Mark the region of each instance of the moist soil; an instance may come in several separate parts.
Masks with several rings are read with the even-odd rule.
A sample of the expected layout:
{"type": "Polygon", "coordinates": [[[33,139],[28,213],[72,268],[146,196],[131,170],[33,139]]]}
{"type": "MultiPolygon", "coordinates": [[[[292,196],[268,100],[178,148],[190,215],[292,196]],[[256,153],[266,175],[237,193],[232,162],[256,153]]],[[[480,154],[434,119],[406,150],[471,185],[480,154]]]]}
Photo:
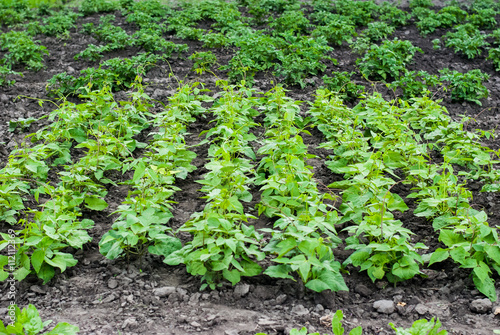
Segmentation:
{"type": "MultiPolygon", "coordinates": [[[[306,326],[309,331],[330,334],[329,315],[339,309],[345,314],[344,326],[347,331],[361,324],[366,334],[394,334],[388,324],[392,322],[399,327],[409,327],[416,319],[438,317],[451,334],[491,334],[493,329],[500,328],[500,317],[495,314],[497,303],[488,306],[480,313],[472,307],[485,297],[474,288],[469,271],[458,268],[456,264],[446,261],[425,269],[428,278],[417,277],[395,286],[384,281],[372,282],[366,274],[351,267],[344,276],[349,292],[330,292],[316,293],[305,288],[300,281],[278,280],[262,275],[244,279],[234,287],[227,283],[213,291],[200,291],[200,279],[187,274],[184,266],[173,267],[165,265],[159,257],[147,255],[142,259],[108,260],[99,253],[98,243],[104,233],[109,230],[116,216],[111,214],[128,194],[127,186],[110,187],[106,200],[110,205],[104,212],[84,211],[84,216],[95,221],[95,227],[90,231],[93,241],[74,253],[79,264],[57,275],[46,286],[34,276],[16,284],[16,303],[20,306],[35,304],[44,320],[51,319],[55,323],[65,321],[79,326],[82,334],[202,334],[253,335],[258,332],[273,334],[288,334],[291,329],[306,326]],[[395,308],[381,314],[372,305],[380,300],[393,300],[395,308]]],[[[82,24],[92,22],[98,26],[100,14],[79,19],[77,29],[73,29],[66,40],[41,35],[35,38],[51,52],[46,59],[46,69],[35,73],[20,67],[12,69],[24,73],[12,87],[0,87],[0,162],[6,162],[9,153],[28,133],[36,131],[47,122],[43,119],[35,122],[24,132],[8,132],[8,121],[22,118],[39,118],[49,113],[55,106],[47,101],[41,107],[36,99],[52,99],[46,95],[45,84],[53,75],[65,71],[71,74],[98,63],[74,61],[73,56],[91,44],[100,44],[94,38],[79,33],[82,24]]],[[[431,41],[444,35],[448,30],[440,29],[424,38],[418,32],[414,24],[396,29],[392,37],[408,40],[423,50],[423,54],[417,53],[408,70],[424,70],[432,74],[445,67],[463,72],[478,68],[492,77],[485,84],[491,95],[482,101],[482,106],[467,102],[452,102],[448,94],[442,91],[435,92],[435,98],[440,99],[453,119],[458,120],[464,115],[473,118],[467,128],[495,129],[499,122],[500,79],[485,54],[470,60],[445,47],[434,51],[431,41]]],[[[165,39],[189,45],[189,52],[185,57],[173,58],[150,71],[144,79],[147,94],[164,104],[175,91],[178,79],[187,82],[201,81],[215,96],[218,91],[213,74],[198,75],[191,70],[192,62],[186,57],[196,51],[213,51],[221,65],[227,64],[235,51],[230,49],[209,49],[201,47],[201,42],[183,41],[165,33],[165,39]]],[[[192,148],[199,156],[194,160],[197,170],[176,185],[182,189],[175,196],[173,227],[177,228],[195,212],[203,209],[205,203],[196,180],[202,179],[207,158],[207,145],[192,148]]],[[[416,205],[408,200],[409,211],[397,218],[415,233],[413,242],[424,241],[432,251],[441,246],[430,223],[411,214],[416,205]]],[[[315,147],[324,140],[319,131],[312,130],[311,136],[303,135],[311,153],[318,156],[310,161],[320,186],[340,179],[328,170],[323,161],[329,153],[315,147]]],[[[474,196],[473,207],[487,211],[491,226],[500,225],[500,195],[493,193],[478,193],[482,186],[474,182],[470,186],[474,196]]],[[[338,66],[330,65],[324,74],[334,71],[356,71],[357,56],[345,45],[334,48],[330,55],[338,60],[338,66]]],[[[287,87],[289,96],[296,100],[309,101],[314,100],[314,91],[322,83],[319,76],[310,78],[307,87],[287,87]]],[[[378,91],[388,100],[397,97],[400,92],[388,90],[383,82],[366,82],[359,74],[352,77],[356,83],[365,85],[367,92],[378,91]]],[[[206,119],[201,118],[189,126],[188,144],[193,145],[200,141],[198,134],[210,126],[206,119]]],[[[269,72],[256,75],[254,88],[262,92],[268,91],[276,80],[269,72]]],[[[142,50],[128,48],[106,55],[104,59],[133,56],[142,50]]],[[[137,28],[129,23],[116,11],[116,24],[132,34],[137,28]]],[[[6,294],[0,299],[0,317],[6,316],[9,299],[6,294]]],[[[342,263],[350,252],[341,247],[335,250],[335,256],[342,263]]],[[[273,223],[264,216],[251,223],[261,228],[273,223]]],[[[484,143],[497,151],[500,147],[500,140],[494,139],[484,143]]],[[[398,194],[409,194],[409,188],[401,184],[398,194]]],[[[126,92],[118,92],[115,99],[126,99],[126,92]]],[[[226,73],[214,70],[218,78],[227,78],[226,73]]],[[[2,291],[7,293],[9,283],[1,283],[2,291]]],[[[0,223],[0,230],[7,231],[8,224],[0,223]]],[[[255,200],[259,198],[259,191],[254,189],[255,200]]],[[[262,129],[256,129],[256,135],[262,134],[262,129]]],[[[202,22],[199,27],[209,26],[202,22]]]]}

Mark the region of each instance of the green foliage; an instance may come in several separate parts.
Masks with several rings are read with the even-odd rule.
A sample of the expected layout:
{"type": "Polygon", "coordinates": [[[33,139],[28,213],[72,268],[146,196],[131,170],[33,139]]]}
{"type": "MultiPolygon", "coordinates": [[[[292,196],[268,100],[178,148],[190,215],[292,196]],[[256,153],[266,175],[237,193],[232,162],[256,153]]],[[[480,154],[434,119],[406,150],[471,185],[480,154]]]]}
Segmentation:
{"type": "Polygon", "coordinates": [[[6,86],[4,85],[10,86],[14,84],[16,80],[7,80],[8,76],[19,76],[23,77],[23,74],[19,72],[13,71],[11,70],[10,66],[0,66],[0,86],[6,86]]]}
{"type": "Polygon", "coordinates": [[[461,73],[455,70],[451,71],[448,69],[444,69],[439,71],[441,75],[441,80],[446,81],[450,83],[448,87],[451,91],[451,99],[457,101],[470,101],[481,105],[480,99],[488,97],[489,93],[488,89],[483,84],[483,82],[489,79],[489,75],[480,71],[479,69],[472,70],[466,73],[461,73]]]}
{"type": "Polygon", "coordinates": [[[395,31],[395,27],[391,26],[384,22],[377,21],[377,22],[370,23],[368,24],[368,28],[364,30],[361,32],[361,36],[367,37],[370,41],[375,42],[380,40],[385,39],[395,31]]]}
{"type": "Polygon", "coordinates": [[[273,229],[263,229],[262,231],[272,233],[272,239],[263,250],[277,256],[272,260],[278,264],[267,268],[264,273],[272,277],[293,279],[290,272],[296,272],[308,288],[317,292],[329,289],[333,291],[348,290],[340,272],[340,264],[334,258],[332,250],[340,241],[333,226],[339,219],[336,211],[325,203],[325,199],[334,200],[330,193],[321,194],[318,190],[310,166],[305,165],[305,161],[315,156],[307,154],[307,148],[299,134],[300,130],[295,126],[303,124],[302,119],[298,114],[299,108],[297,103],[285,97],[283,88],[278,86],[268,93],[261,103],[266,115],[265,122],[268,127],[264,144],[258,151],[263,157],[257,170],[259,176],[256,182],[262,189],[261,201],[257,206],[259,213],[264,213],[268,216],[280,218],[274,223],[273,229]]]}
{"type": "Polygon", "coordinates": [[[250,160],[243,156],[255,159],[255,155],[248,143],[256,138],[249,130],[256,125],[251,118],[258,114],[253,108],[252,92],[242,88],[236,92],[234,87],[225,86],[223,95],[212,109],[218,123],[206,133],[207,139],[212,139],[209,151],[210,162],[205,166],[209,171],[200,182],[203,186],[201,190],[206,194],[207,203],[203,211],[195,213],[179,230],[193,234],[193,240],[185,244],[183,248],[167,256],[164,261],[170,265],[185,264],[189,274],[202,276],[202,290],[208,287],[212,289],[221,285],[220,281],[224,279],[229,281],[234,285],[239,282],[242,276],[255,276],[263,270],[256,262],[264,259],[265,254],[258,249],[262,235],[256,232],[253,226],[247,226],[248,219],[256,217],[245,212],[242,202],[250,202],[252,198],[249,188],[253,181],[254,170],[250,160]]]}
{"type": "Polygon", "coordinates": [[[229,70],[229,78],[233,81],[238,81],[244,79],[250,82],[257,71],[265,71],[274,67],[276,75],[280,77],[287,83],[304,87],[306,84],[305,80],[308,75],[315,75],[325,70],[327,66],[322,62],[328,60],[335,63],[337,61],[327,56],[327,53],[333,49],[327,45],[327,41],[321,37],[315,38],[299,35],[297,36],[289,32],[274,37],[268,36],[258,32],[235,38],[234,42],[235,46],[240,48],[234,57],[230,60],[228,65],[220,68],[222,70],[229,70]]]}
{"type": "Polygon", "coordinates": [[[162,4],[159,0],[148,0],[136,1],[122,0],[121,5],[125,12],[130,14],[131,13],[142,13],[151,17],[158,18],[163,18],[170,13],[170,9],[162,4]]]}
{"type": "Polygon", "coordinates": [[[90,61],[97,61],[104,57],[103,53],[110,51],[110,47],[106,45],[102,46],[97,46],[93,44],[89,44],[87,48],[74,56],[74,59],[77,60],[84,59],[90,61]]]}
{"type": "MultiPolygon", "coordinates": [[[[332,319],[332,330],[334,335],[344,335],[345,332],[343,327],[342,326],[342,321],[344,316],[342,311],[341,310],[337,310],[333,316],[332,319]]],[[[362,328],[363,327],[359,326],[350,331],[348,335],[361,335],[362,333],[362,328]]]]}
{"type": "Polygon", "coordinates": [[[430,33],[432,33],[438,28],[444,28],[451,27],[456,24],[464,21],[467,16],[467,12],[463,11],[463,10],[456,6],[447,6],[436,12],[423,7],[416,8],[413,12],[417,16],[418,20],[416,24],[422,36],[426,36],[430,33]]]}
{"type": "Polygon", "coordinates": [[[371,0],[362,2],[350,0],[346,0],[344,1],[338,1],[334,2],[334,7],[337,12],[342,15],[349,17],[353,21],[356,26],[366,26],[370,22],[372,22],[377,15],[379,11],[379,6],[375,2],[371,0]]]}
{"type": "Polygon", "coordinates": [[[332,44],[341,45],[343,41],[351,42],[352,37],[356,36],[356,31],[354,23],[349,19],[343,16],[334,17],[326,19],[324,25],[319,25],[311,32],[311,36],[315,38],[323,37],[327,39],[328,43],[332,44]]]}
{"type": "Polygon", "coordinates": [[[69,30],[75,27],[76,20],[80,15],[76,13],[69,11],[60,11],[55,14],[43,19],[42,20],[43,24],[40,28],[41,32],[46,35],[51,36],[56,36],[60,37],[69,38],[69,30]]]}
{"type": "Polygon", "coordinates": [[[410,328],[406,329],[402,328],[398,328],[391,322],[389,324],[394,331],[395,329],[396,335],[415,335],[419,334],[434,335],[446,335],[449,333],[445,330],[440,330],[442,324],[441,323],[438,318],[435,322],[433,317],[430,321],[423,319],[415,321],[410,328]]]}
{"type": "Polygon", "coordinates": [[[12,31],[14,30],[4,33],[0,36],[0,48],[7,51],[4,57],[5,63],[11,66],[18,64],[22,64],[26,65],[28,69],[32,69],[36,71],[40,70],[44,67],[43,60],[43,54],[48,55],[48,52],[45,47],[37,44],[26,32],[20,31],[12,31]]]}
{"type": "Polygon", "coordinates": [[[89,85],[94,89],[98,90],[110,85],[113,90],[118,90],[130,87],[136,77],[144,74],[156,65],[157,62],[163,59],[163,57],[147,53],[141,53],[131,58],[116,58],[110,59],[104,62],[97,68],[88,68],[80,71],[81,76],[77,78],[69,75],[65,72],[55,75],[48,81],[46,89],[50,94],[60,96],[65,96],[69,94],[77,94],[81,92],[81,89],[89,85]]]}
{"type": "Polygon", "coordinates": [[[208,51],[209,52],[196,52],[189,57],[188,59],[192,60],[194,63],[192,69],[194,71],[199,74],[203,74],[203,72],[208,71],[210,71],[210,68],[217,63],[217,57],[212,52],[208,51]]]}
{"type": "Polygon", "coordinates": [[[229,44],[229,40],[224,34],[218,33],[213,33],[209,32],[200,37],[199,40],[204,43],[202,47],[215,48],[222,48],[228,45],[229,44]]]}
{"type": "Polygon", "coordinates": [[[287,33],[282,36],[275,44],[278,50],[277,59],[280,63],[275,66],[275,73],[283,78],[284,82],[294,85],[299,85],[303,88],[306,84],[305,79],[310,75],[316,75],[324,70],[328,67],[323,61],[330,61],[334,64],[338,64],[335,59],[327,56],[327,53],[333,49],[327,45],[327,41],[322,37],[313,38],[302,36],[297,36],[287,33]]]}
{"type": "Polygon", "coordinates": [[[405,99],[426,96],[430,94],[432,89],[441,85],[441,82],[438,76],[429,74],[425,71],[412,71],[404,73],[405,74],[392,82],[389,86],[390,88],[395,90],[399,88],[402,90],[404,100],[405,99]]]}
{"type": "Polygon", "coordinates": [[[426,8],[434,6],[432,0],[410,0],[409,5],[410,8],[414,9],[419,7],[423,7],[426,8]]]}
{"type": "Polygon", "coordinates": [[[489,54],[488,59],[492,60],[493,63],[496,71],[500,71],[500,48],[492,48],[490,49],[489,50],[489,54]]]}
{"type": "Polygon", "coordinates": [[[307,19],[302,11],[286,11],[280,16],[272,21],[269,26],[272,30],[273,34],[277,35],[281,33],[288,32],[292,32],[298,34],[304,34],[311,25],[308,19],[307,19]]]}
{"type": "MultiPolygon", "coordinates": [[[[129,164],[135,168],[132,180],[128,182],[132,187],[125,200],[115,213],[121,214],[114,223],[111,230],[104,234],[99,244],[100,252],[109,259],[114,259],[120,256],[125,252],[128,256],[132,253],[137,253],[141,258],[147,250],[153,254],[166,256],[182,247],[181,242],[171,234],[172,230],[167,224],[173,216],[171,212],[171,200],[167,200],[179,189],[174,186],[175,176],[183,178],[195,168],[190,163],[196,155],[185,148],[183,135],[187,122],[193,121],[189,114],[183,115],[180,110],[182,98],[177,95],[170,99],[175,105],[169,106],[168,110],[157,114],[154,121],[155,125],[162,126],[161,131],[152,134],[154,138],[146,149],[145,157],[137,159],[129,164]]],[[[141,88],[133,98],[135,103],[124,106],[130,115],[146,115],[151,104],[141,88]]],[[[148,120],[137,118],[135,120],[137,131],[126,134],[128,141],[148,125],[148,120]]],[[[190,87],[184,87],[179,90],[180,94],[191,93],[190,87]]],[[[132,129],[133,125],[122,125],[126,129],[132,129]]]]}
{"type": "Polygon", "coordinates": [[[391,3],[387,2],[383,2],[380,8],[380,14],[379,20],[387,23],[393,26],[404,26],[408,24],[412,16],[411,13],[408,13],[398,8],[391,3]]]}
{"type": "Polygon", "coordinates": [[[96,13],[107,12],[111,12],[119,9],[119,2],[112,0],[83,0],[80,6],[79,10],[83,15],[87,16],[96,13]]]}
{"type": "Polygon", "coordinates": [[[177,53],[179,56],[182,52],[186,52],[189,48],[186,44],[177,44],[171,41],[168,41],[162,37],[160,32],[156,30],[150,29],[141,29],[132,35],[133,41],[134,46],[142,47],[146,52],[159,52],[163,53],[166,57],[170,57],[173,53],[177,53]]]}
{"type": "MultiPolygon", "coordinates": [[[[38,311],[34,305],[30,304],[27,308],[20,310],[17,305],[11,305],[8,307],[9,315],[12,310],[12,318],[13,322],[6,326],[0,319],[0,333],[5,334],[23,335],[28,334],[33,335],[40,334],[52,321],[50,320],[42,322],[41,318],[38,311]]],[[[43,335],[75,335],[80,331],[78,327],[65,322],[57,324],[54,329],[48,332],[44,332],[43,335]]],[[[5,255],[0,257],[6,257],[5,255]]]]}
{"type": "Polygon", "coordinates": [[[467,19],[470,23],[479,28],[488,29],[493,29],[497,26],[497,22],[495,17],[498,11],[493,8],[488,8],[484,9],[478,9],[471,15],[469,15],[467,19]]]}
{"type": "Polygon", "coordinates": [[[482,51],[481,48],[489,45],[485,40],[486,36],[481,33],[477,28],[470,24],[463,24],[455,27],[456,32],[448,32],[445,36],[445,45],[448,47],[453,47],[455,52],[462,52],[470,59],[474,58],[480,55],[482,51]]]}
{"type": "Polygon", "coordinates": [[[351,73],[345,71],[343,72],[332,72],[332,77],[324,76],[322,79],[324,83],[326,88],[332,92],[336,92],[342,99],[346,100],[351,101],[359,97],[363,93],[365,89],[363,85],[358,85],[353,82],[351,78],[355,73],[351,71],[351,73]]]}
{"type": "Polygon", "coordinates": [[[362,59],[358,59],[356,63],[359,67],[362,74],[367,77],[380,78],[384,80],[388,79],[388,77],[397,78],[401,72],[405,73],[407,71],[405,66],[411,62],[416,51],[421,52],[423,51],[419,48],[413,46],[410,41],[394,39],[393,41],[388,40],[384,41],[381,46],[376,45],[372,45],[362,59]]]}

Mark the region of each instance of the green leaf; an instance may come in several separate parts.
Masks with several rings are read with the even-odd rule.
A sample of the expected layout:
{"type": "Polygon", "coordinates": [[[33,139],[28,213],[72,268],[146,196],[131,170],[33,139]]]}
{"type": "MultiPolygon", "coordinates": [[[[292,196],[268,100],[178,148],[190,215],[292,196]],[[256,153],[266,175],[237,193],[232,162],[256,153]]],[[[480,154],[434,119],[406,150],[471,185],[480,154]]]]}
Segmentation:
{"type": "Polygon", "coordinates": [[[36,249],[33,253],[31,257],[31,264],[32,264],[34,269],[37,273],[39,272],[42,265],[45,257],[45,253],[43,249],[36,249]]]}
{"type": "Polygon", "coordinates": [[[497,300],[497,297],[495,287],[495,283],[493,279],[489,275],[491,271],[487,265],[483,262],[479,262],[479,266],[473,269],[473,281],[478,290],[491,300],[493,302],[497,300]]]}
{"type": "Polygon", "coordinates": [[[132,182],[137,183],[137,181],[143,177],[145,173],[146,167],[145,165],[142,161],[138,163],[134,172],[133,179],[132,177],[132,182]]]}
{"type": "Polygon", "coordinates": [[[45,335],[75,335],[80,331],[79,327],[70,324],[65,322],[64,322],[57,324],[52,331],[49,332],[45,335]]]}
{"type": "Polygon", "coordinates": [[[465,241],[462,235],[456,233],[452,230],[446,229],[442,229],[440,232],[439,236],[439,240],[449,247],[453,247],[455,245],[465,241]]]}
{"type": "Polygon", "coordinates": [[[236,269],[234,269],[230,271],[226,269],[227,270],[223,270],[223,275],[225,279],[229,280],[232,284],[233,286],[237,284],[241,279],[241,275],[239,271],[236,269]]]}
{"type": "Polygon", "coordinates": [[[349,335],[362,335],[362,328],[363,327],[359,326],[355,328],[350,331],[349,335]]]}
{"type": "Polygon", "coordinates": [[[107,208],[108,204],[103,199],[92,197],[86,197],[85,199],[86,207],[92,210],[99,211],[101,211],[107,208]]]}
{"type": "Polygon", "coordinates": [[[449,251],[441,248],[439,248],[435,251],[433,252],[430,258],[428,266],[429,266],[435,263],[444,261],[446,259],[449,257],[449,251]]]}
{"type": "Polygon", "coordinates": [[[87,134],[85,130],[81,128],[71,128],[73,129],[69,129],[69,133],[73,139],[79,143],[81,143],[87,140],[87,134]]]}
{"type": "Polygon", "coordinates": [[[156,244],[148,247],[149,254],[150,253],[156,255],[160,255],[166,257],[172,253],[182,248],[182,244],[180,240],[177,238],[169,236],[162,238],[160,243],[156,243],[156,244]]]}
{"type": "Polygon", "coordinates": [[[37,274],[38,277],[44,281],[44,284],[51,280],[54,277],[55,273],[55,272],[54,268],[50,265],[44,262],[41,267],[39,272],[37,274]]]}
{"type": "Polygon", "coordinates": [[[456,247],[451,250],[450,253],[451,258],[456,262],[460,264],[463,264],[465,261],[467,255],[468,257],[466,250],[462,247],[456,247]]]}
{"type": "Polygon", "coordinates": [[[184,258],[182,255],[182,249],[179,250],[174,252],[165,257],[166,258],[162,261],[165,263],[169,265],[174,266],[184,263],[184,258]]]}
{"type": "Polygon", "coordinates": [[[279,264],[281,265],[276,265],[268,267],[263,273],[273,278],[277,278],[290,279],[294,280],[293,276],[292,276],[288,274],[290,270],[288,266],[283,264],[279,264]]]}
{"type": "Polygon", "coordinates": [[[334,335],[343,335],[344,333],[344,329],[342,326],[342,321],[344,316],[342,311],[341,310],[337,310],[333,316],[332,321],[332,330],[334,335]]]}
{"type": "Polygon", "coordinates": [[[349,291],[349,290],[341,274],[337,272],[331,271],[328,269],[323,269],[317,279],[311,280],[306,283],[305,286],[317,292],[321,292],[328,289],[335,292],[340,291],[349,291]]]}
{"type": "Polygon", "coordinates": [[[75,260],[71,254],[63,253],[58,253],[51,259],[45,256],[45,262],[46,262],[54,267],[59,267],[62,273],[66,270],[67,266],[73,266],[77,264],[77,260],[75,260]]]}

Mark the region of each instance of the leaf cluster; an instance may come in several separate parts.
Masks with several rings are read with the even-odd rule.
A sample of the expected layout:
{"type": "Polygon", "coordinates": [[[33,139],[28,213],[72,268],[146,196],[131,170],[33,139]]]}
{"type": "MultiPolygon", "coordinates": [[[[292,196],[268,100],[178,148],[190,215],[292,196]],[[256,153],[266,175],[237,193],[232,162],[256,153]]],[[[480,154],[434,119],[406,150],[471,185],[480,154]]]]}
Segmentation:
{"type": "Polygon", "coordinates": [[[479,69],[472,70],[466,73],[461,73],[455,70],[452,71],[446,68],[439,71],[441,75],[440,78],[443,81],[449,82],[449,87],[451,91],[451,98],[455,101],[470,101],[482,105],[479,100],[489,96],[489,91],[483,84],[483,82],[489,79],[489,75],[480,71],[479,69]]]}
{"type": "MultiPolygon", "coordinates": [[[[4,334],[9,334],[22,335],[27,334],[34,335],[39,334],[53,321],[49,320],[43,322],[38,311],[34,305],[31,304],[21,310],[17,305],[10,305],[9,311],[13,309],[15,322],[6,326],[0,320],[0,332],[4,334]]],[[[79,327],[70,324],[65,322],[60,322],[51,331],[42,333],[42,335],[76,335],[79,331],[79,327]]]]}
{"type": "Polygon", "coordinates": [[[384,41],[380,46],[376,45],[372,45],[363,58],[357,60],[356,63],[359,67],[362,74],[367,77],[378,78],[385,80],[389,77],[396,78],[402,73],[406,73],[406,65],[412,61],[415,52],[424,52],[419,48],[413,46],[410,41],[394,39],[393,41],[388,40],[384,41]]]}
{"type": "Polygon", "coordinates": [[[28,69],[32,69],[36,71],[40,70],[44,67],[43,60],[43,56],[49,54],[45,47],[38,44],[32,38],[29,34],[23,31],[15,31],[13,30],[2,34],[0,37],[0,49],[7,51],[3,59],[3,63],[11,66],[19,64],[23,64],[26,65],[28,69]]]}

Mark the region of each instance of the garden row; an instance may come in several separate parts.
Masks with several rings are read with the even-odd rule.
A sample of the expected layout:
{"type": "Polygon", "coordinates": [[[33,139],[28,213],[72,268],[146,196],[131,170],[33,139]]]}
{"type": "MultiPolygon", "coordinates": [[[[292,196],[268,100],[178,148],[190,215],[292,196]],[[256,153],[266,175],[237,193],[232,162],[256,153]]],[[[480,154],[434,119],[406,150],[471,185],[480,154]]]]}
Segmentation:
{"type": "MultiPolygon", "coordinates": [[[[87,232],[94,223],[88,219],[79,220],[83,208],[97,211],[106,209],[106,184],[114,184],[111,172],[122,174],[133,170],[129,194],[115,214],[120,214],[99,244],[101,252],[111,260],[123,254],[148,252],[166,257],[168,265],[185,264],[189,273],[202,276],[202,281],[213,289],[223,278],[235,284],[244,276],[254,276],[262,272],[260,262],[267,256],[278,265],[268,266],[264,273],[272,277],[294,279],[295,272],[312,291],[348,290],[339,271],[350,264],[365,270],[373,281],[386,277],[391,283],[407,280],[421,273],[423,261],[429,265],[450,258],[462,267],[470,268],[477,288],[492,300],[496,300],[492,271],[500,271],[500,252],[497,230],[488,226],[486,213],[471,208],[471,193],[466,187],[467,180],[478,180],[484,184],[483,191],[498,191],[499,172],[494,167],[498,153],[480,145],[481,138],[492,134],[464,131],[463,122],[453,122],[446,114],[446,110],[428,98],[417,98],[411,101],[386,101],[377,94],[364,98],[355,108],[347,108],[334,92],[319,90],[305,120],[299,114],[301,103],[287,97],[280,85],[256,99],[252,90],[223,85],[222,95],[209,110],[202,105],[211,100],[194,87],[182,86],[162,112],[150,114],[151,100],[143,91],[139,76],[128,101],[115,102],[108,87],[86,93],[87,102],[77,105],[66,101],[50,114],[51,124],[26,138],[29,142],[11,152],[8,163],[0,172],[2,198],[0,215],[3,220],[17,227],[15,241],[18,246],[14,276],[18,281],[33,273],[46,282],[54,276],[56,267],[63,271],[77,261],[64,249],[69,246],[78,249],[91,240],[87,232]],[[203,211],[194,214],[179,230],[189,232],[194,238],[183,245],[167,223],[172,217],[169,198],[176,192],[175,178],[185,178],[195,167],[190,164],[195,155],[186,146],[183,135],[189,122],[208,113],[215,115],[215,125],[204,135],[210,144],[205,179],[200,181],[207,203],[203,211]],[[399,183],[410,184],[414,191],[407,197],[418,199],[414,215],[428,218],[444,246],[431,253],[416,252],[427,247],[421,243],[412,244],[410,231],[392,213],[409,209],[403,199],[390,190],[399,183]],[[316,126],[327,139],[321,146],[333,152],[327,165],[335,174],[343,175],[343,180],[329,185],[330,191],[321,193],[307,160],[313,158],[302,138],[308,126],[316,126]],[[263,191],[257,207],[258,212],[275,220],[273,228],[256,232],[247,220],[256,218],[245,212],[243,204],[252,200],[250,185],[256,185],[263,191]],[[355,250],[342,266],[334,259],[332,250],[342,243],[334,226],[347,222],[347,248],[355,250]],[[264,115],[265,136],[256,155],[251,147],[256,138],[251,132],[260,110],[264,115]],[[134,137],[151,125],[155,130],[149,143],[138,142],[134,137]],[[38,204],[38,209],[26,209],[24,202],[30,194],[38,204]],[[434,153],[443,158],[441,164],[429,159],[434,153]],[[338,207],[335,190],[343,199],[338,207]],[[142,155],[137,158],[135,152],[142,147],[142,155]]],[[[10,235],[2,233],[1,249],[11,243],[10,235]]],[[[8,256],[0,256],[2,267],[8,265],[8,256]]],[[[9,271],[2,270],[2,280],[8,279],[9,271]]]]}
{"type": "MultiPolygon", "coordinates": [[[[483,84],[490,76],[476,69],[465,73],[442,68],[440,76],[423,71],[417,72],[406,70],[416,52],[423,52],[408,41],[389,38],[399,26],[415,23],[424,35],[438,28],[454,28],[438,40],[433,41],[435,48],[441,48],[442,44],[470,58],[475,58],[485,51],[497,69],[500,65],[500,48],[487,48],[491,44],[498,47],[500,40],[500,29],[497,29],[496,15],[500,9],[497,4],[487,0],[476,1],[467,11],[457,6],[448,6],[436,11],[429,9],[431,1],[410,1],[411,12],[406,12],[386,2],[379,6],[370,1],[365,2],[349,1],[335,2],[316,0],[306,6],[297,1],[273,1],[261,0],[236,2],[208,1],[187,5],[176,10],[167,7],[154,0],[137,2],[127,1],[120,2],[84,0],[78,13],[66,9],[55,11],[45,7],[38,9],[38,14],[45,16],[39,21],[33,20],[34,10],[30,10],[20,2],[4,9],[5,15],[0,21],[14,29],[1,35],[0,46],[5,52],[0,71],[1,84],[13,84],[15,75],[22,74],[11,69],[19,64],[26,65],[28,69],[39,70],[43,68],[43,57],[48,51],[33,39],[41,34],[69,39],[69,31],[75,31],[78,17],[99,12],[111,12],[121,9],[127,23],[135,27],[135,33],[129,35],[124,28],[114,25],[115,15],[102,16],[98,27],[91,23],[83,24],[79,33],[90,35],[99,41],[99,45],[90,44],[86,49],[74,55],[75,59],[97,62],[107,53],[133,46],[147,52],[161,54],[166,60],[174,54],[181,55],[188,51],[187,44],[177,44],[164,38],[165,34],[186,40],[201,41],[204,48],[233,50],[234,54],[227,64],[220,65],[213,51],[194,52],[190,57],[197,72],[223,70],[234,84],[242,80],[251,84],[255,75],[262,71],[270,71],[283,83],[304,87],[310,82],[309,78],[322,73],[337,62],[330,55],[334,47],[346,42],[359,57],[357,63],[360,74],[367,79],[386,81],[394,91],[400,89],[405,98],[427,95],[443,86],[451,89],[451,98],[456,101],[473,101],[480,104],[479,100],[488,96],[488,91],[483,84]],[[248,16],[243,16],[239,6],[246,6],[248,16]],[[208,23],[211,29],[197,28],[208,23]]],[[[61,72],[49,80],[49,92],[58,95],[75,94],[82,84],[97,77],[95,85],[100,85],[100,77],[106,77],[114,82],[114,89],[126,87],[133,79],[127,69],[116,61],[110,60],[99,63],[99,67],[83,69],[78,78],[61,72]]],[[[324,86],[333,91],[341,91],[349,100],[363,95],[364,87],[350,83],[353,73],[335,71],[323,77],[324,86]]],[[[159,56],[154,59],[142,59],[142,63],[157,60],[159,56]]]]}

